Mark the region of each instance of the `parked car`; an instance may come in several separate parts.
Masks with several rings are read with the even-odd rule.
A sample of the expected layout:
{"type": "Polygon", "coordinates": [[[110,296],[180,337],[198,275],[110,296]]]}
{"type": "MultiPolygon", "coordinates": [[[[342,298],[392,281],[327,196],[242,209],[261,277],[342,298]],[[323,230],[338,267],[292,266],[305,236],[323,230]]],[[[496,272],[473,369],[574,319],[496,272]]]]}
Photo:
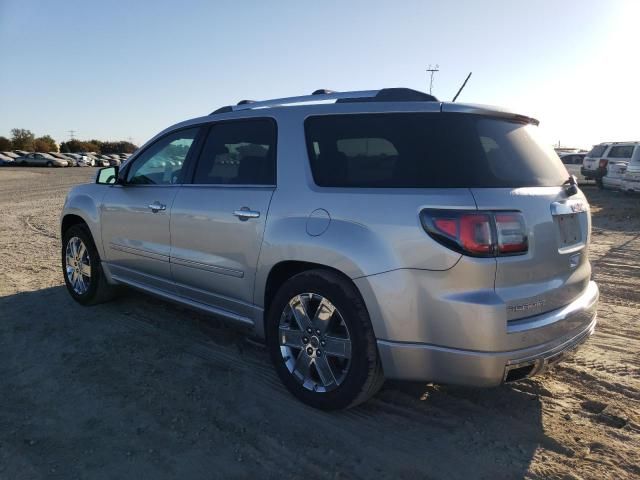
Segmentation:
{"type": "MultiPolygon", "coordinates": [[[[96,166],[102,166],[95,155],[91,153],[87,152],[82,152],[82,156],[83,155],[88,158],[90,165],[91,166],[95,167],[96,166]]],[[[103,165],[106,166],[110,166],[108,165],[103,165]]]]}
{"type": "Polygon", "coordinates": [[[37,153],[30,153],[15,160],[16,163],[23,166],[35,166],[58,167],[65,167],[70,166],[70,161],[57,158],[47,153],[37,153]]]}
{"type": "Polygon", "coordinates": [[[80,166],[85,167],[92,166],[92,162],[90,158],[86,155],[78,153],[69,153],[65,155],[67,155],[75,160],[74,161],[75,166],[80,166]]]}
{"type": "Polygon", "coordinates": [[[624,174],[621,189],[627,192],[640,192],[640,145],[636,145],[633,154],[624,174]]]}
{"type": "Polygon", "coordinates": [[[5,156],[14,159],[14,160],[20,157],[20,155],[10,151],[2,151],[4,152],[0,152],[5,156]]]}
{"type": "Polygon", "coordinates": [[[396,88],[359,92],[326,93],[230,106],[166,129],[137,151],[123,168],[110,167],[99,170],[95,184],[76,186],[69,192],[61,217],[63,276],[71,297],[87,306],[112,298],[115,285],[127,285],[224,318],[264,339],[279,378],[294,395],[311,406],[325,409],[346,408],[364,401],[378,390],[385,378],[491,387],[538,374],[585,341],[595,329],[599,287],[592,281],[588,254],[590,215],[587,201],[551,147],[539,139],[535,119],[491,107],[442,102],[422,92],[396,88]]]}
{"type": "Polygon", "coordinates": [[[119,166],[121,165],[121,161],[118,155],[112,154],[108,155],[105,155],[102,157],[108,160],[111,166],[119,166]]]}
{"type": "Polygon", "coordinates": [[[75,160],[71,157],[70,157],[65,154],[58,152],[48,152],[48,154],[56,158],[67,161],[69,164],[69,166],[77,166],[75,160]]]}
{"type": "Polygon", "coordinates": [[[3,153],[0,153],[0,165],[4,166],[9,165],[9,166],[14,164],[14,158],[8,156],[3,153]]]}
{"type": "Polygon", "coordinates": [[[26,156],[34,152],[30,152],[22,150],[15,150],[12,152],[20,157],[26,156]]]}
{"type": "Polygon", "coordinates": [[[609,161],[606,168],[608,173],[602,177],[603,188],[610,189],[621,189],[623,182],[623,178],[627,168],[628,162],[609,161]]]}
{"type": "Polygon", "coordinates": [[[104,159],[102,155],[94,152],[88,152],[83,154],[87,156],[93,161],[93,166],[98,167],[106,167],[110,166],[110,164],[109,160],[105,159],[104,159]]]}
{"type": "Polygon", "coordinates": [[[607,160],[603,158],[608,151],[611,143],[603,143],[596,145],[588,152],[583,161],[583,164],[581,168],[581,173],[584,178],[588,180],[594,180],[597,184],[601,185],[601,179],[606,173],[606,166],[607,160]]]}
{"type": "Polygon", "coordinates": [[[599,187],[603,188],[602,178],[607,172],[606,168],[609,161],[624,161],[629,162],[640,142],[607,142],[594,147],[585,158],[581,172],[586,178],[591,178],[595,180],[599,187]]]}
{"type": "Polygon", "coordinates": [[[574,175],[577,179],[582,180],[581,169],[582,164],[584,159],[586,155],[585,153],[566,153],[558,155],[567,170],[569,174],[574,175]]]}

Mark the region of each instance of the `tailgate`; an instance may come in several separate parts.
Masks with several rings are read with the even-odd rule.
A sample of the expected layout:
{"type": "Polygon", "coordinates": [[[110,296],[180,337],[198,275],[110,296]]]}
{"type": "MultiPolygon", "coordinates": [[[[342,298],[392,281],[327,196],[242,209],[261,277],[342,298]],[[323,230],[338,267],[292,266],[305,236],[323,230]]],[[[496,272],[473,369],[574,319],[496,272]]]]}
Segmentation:
{"type": "Polygon", "coordinates": [[[507,320],[515,320],[554,310],[568,304],[587,288],[591,272],[587,254],[590,232],[590,218],[587,201],[581,191],[568,199],[562,187],[526,187],[517,189],[499,188],[482,188],[472,189],[479,210],[516,210],[522,213],[525,219],[529,246],[527,254],[497,257],[495,288],[497,295],[507,304],[507,320]]]}
{"type": "Polygon", "coordinates": [[[599,165],[599,158],[595,158],[585,157],[583,161],[583,167],[587,170],[597,170],[597,169],[599,165]]]}

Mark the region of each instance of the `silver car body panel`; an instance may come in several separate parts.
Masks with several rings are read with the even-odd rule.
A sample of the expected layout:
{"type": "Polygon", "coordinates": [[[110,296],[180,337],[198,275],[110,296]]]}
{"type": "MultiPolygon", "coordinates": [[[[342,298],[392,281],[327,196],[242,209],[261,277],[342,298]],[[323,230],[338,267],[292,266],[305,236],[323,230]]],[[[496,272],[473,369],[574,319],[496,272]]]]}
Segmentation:
{"type": "Polygon", "coordinates": [[[70,191],[62,215],[78,215],[88,223],[110,279],[251,327],[256,336],[264,336],[265,292],[270,271],[283,262],[299,261],[332,268],[351,278],[362,295],[369,312],[386,376],[482,385],[500,384],[510,362],[555,350],[583,332],[593,331],[598,286],[591,282],[587,248],[590,240],[590,219],[587,201],[581,192],[569,199],[560,187],[516,189],[383,189],[318,188],[313,181],[305,141],[304,120],[311,115],[394,112],[450,112],[499,116],[537,124],[535,119],[491,107],[433,102],[358,102],[242,109],[193,119],[170,127],[149,141],[127,160],[127,166],[155,140],[176,129],[240,118],[274,118],[277,123],[277,186],[170,185],[164,186],[81,185],[70,191]],[[448,249],[428,236],[420,224],[419,213],[423,208],[521,210],[526,218],[531,247],[527,255],[495,258],[472,258],[448,249]],[[558,233],[560,218],[572,224],[569,233],[580,238],[569,242],[558,233]],[[242,209],[260,213],[251,219],[235,216],[242,209]],[[153,213],[147,206],[157,201],[167,209],[153,213]]]}

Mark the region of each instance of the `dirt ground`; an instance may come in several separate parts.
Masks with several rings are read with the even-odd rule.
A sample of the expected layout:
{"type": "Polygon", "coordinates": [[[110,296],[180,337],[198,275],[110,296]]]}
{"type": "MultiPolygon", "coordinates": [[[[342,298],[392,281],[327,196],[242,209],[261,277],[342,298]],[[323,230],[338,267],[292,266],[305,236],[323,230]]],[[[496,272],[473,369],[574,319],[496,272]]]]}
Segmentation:
{"type": "Polygon", "coordinates": [[[0,479],[77,478],[293,478],[427,478],[431,479],[508,478],[618,479],[640,477],[640,199],[585,186],[594,213],[593,244],[590,253],[602,294],[597,333],[574,357],[542,377],[498,388],[484,390],[425,384],[388,383],[374,399],[347,412],[323,413],[300,404],[281,386],[270,365],[266,351],[219,321],[132,291],[113,303],[87,308],[74,304],[62,284],[58,219],[66,192],[72,185],[90,180],[95,169],[1,168],[0,173],[0,479]]]}

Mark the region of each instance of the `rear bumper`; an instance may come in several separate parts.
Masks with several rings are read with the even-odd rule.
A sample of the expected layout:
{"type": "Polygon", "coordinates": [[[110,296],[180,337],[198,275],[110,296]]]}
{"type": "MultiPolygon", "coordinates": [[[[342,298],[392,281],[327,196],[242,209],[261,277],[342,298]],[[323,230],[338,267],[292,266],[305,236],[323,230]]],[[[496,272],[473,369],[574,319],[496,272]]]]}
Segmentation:
{"type": "Polygon", "coordinates": [[[594,282],[590,282],[589,286],[582,295],[570,304],[558,310],[526,319],[508,327],[508,335],[518,336],[562,324],[580,325],[575,329],[553,340],[519,349],[506,351],[483,351],[458,349],[426,344],[378,340],[378,348],[386,377],[403,380],[426,381],[473,386],[496,386],[504,382],[537,374],[566,357],[588,339],[594,331],[597,321],[596,312],[599,295],[598,288],[594,282]]]}
{"type": "Polygon", "coordinates": [[[585,169],[583,166],[580,171],[582,175],[583,176],[587,179],[599,179],[606,175],[606,168],[598,167],[594,170],[585,169]]]}

